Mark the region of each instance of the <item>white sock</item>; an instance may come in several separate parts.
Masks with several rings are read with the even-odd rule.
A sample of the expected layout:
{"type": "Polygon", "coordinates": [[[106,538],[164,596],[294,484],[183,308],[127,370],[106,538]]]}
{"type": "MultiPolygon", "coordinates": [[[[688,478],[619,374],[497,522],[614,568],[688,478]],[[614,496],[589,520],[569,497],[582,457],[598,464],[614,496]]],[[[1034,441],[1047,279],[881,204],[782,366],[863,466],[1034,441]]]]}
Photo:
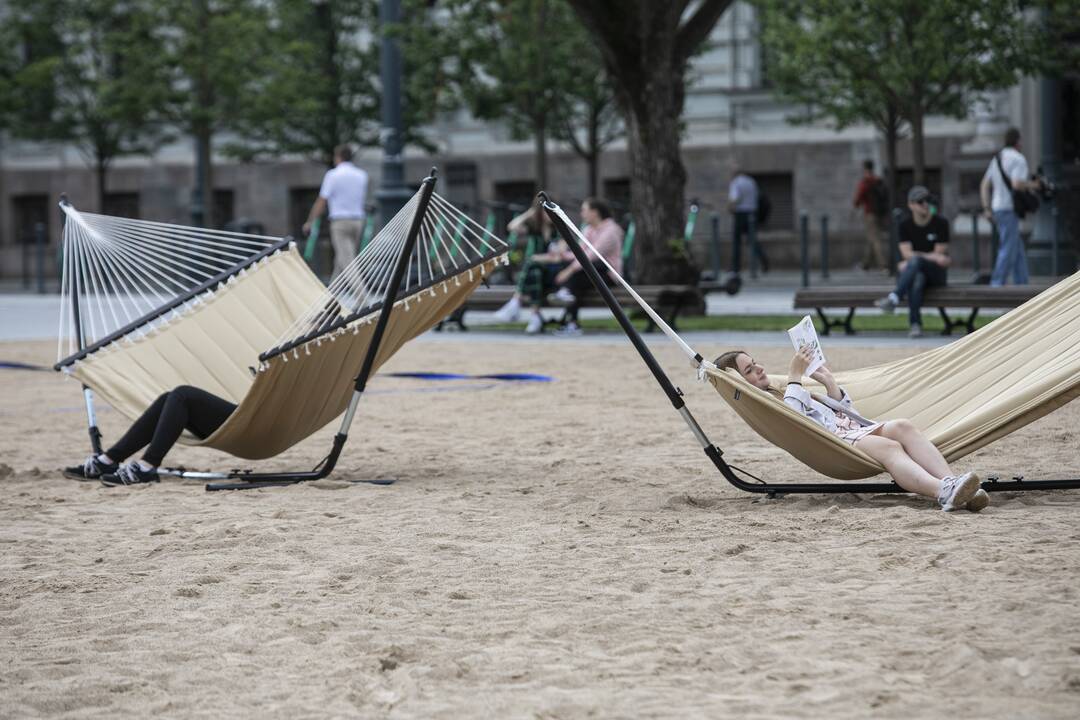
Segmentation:
{"type": "Polygon", "coordinates": [[[103,464],[113,464],[113,460],[105,453],[100,453],[97,457],[98,461],[103,464]]]}
{"type": "Polygon", "coordinates": [[[140,469],[144,471],[149,471],[155,469],[155,467],[144,460],[140,459],[141,460],[136,461],[140,469]]]}
{"type": "Polygon", "coordinates": [[[898,296],[897,296],[895,292],[890,292],[888,296],[889,300],[894,304],[899,304],[900,300],[898,296]]]}

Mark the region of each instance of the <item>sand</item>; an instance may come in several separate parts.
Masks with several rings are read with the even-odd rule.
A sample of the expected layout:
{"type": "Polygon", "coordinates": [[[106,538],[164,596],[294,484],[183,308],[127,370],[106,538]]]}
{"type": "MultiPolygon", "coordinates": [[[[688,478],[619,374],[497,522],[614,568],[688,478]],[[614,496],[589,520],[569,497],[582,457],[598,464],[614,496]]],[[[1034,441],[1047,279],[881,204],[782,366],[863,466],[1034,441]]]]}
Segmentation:
{"type": "MultiPolygon", "coordinates": [[[[609,342],[420,339],[404,349],[386,370],[549,373],[557,383],[434,382],[378,377],[365,398],[339,470],[331,479],[306,486],[238,493],[205,493],[200,483],[173,480],[134,489],[110,489],[60,478],[57,468],[83,457],[87,443],[78,385],[49,372],[0,371],[0,717],[205,717],[576,718],[581,717],[1076,718],[1080,708],[1080,491],[998,495],[983,514],[941,513],[924,500],[902,496],[818,496],[769,500],[736,491],[715,472],[623,339],[609,342]],[[348,481],[381,476],[397,479],[389,488],[348,481]]],[[[1038,478],[1077,476],[1080,403],[1075,403],[957,464],[957,468],[1038,478]]],[[[687,393],[689,405],[730,462],[777,482],[822,479],[753,436],[669,346],[658,345],[660,360],[687,393]]],[[[328,449],[331,427],[262,468],[308,468],[328,449]]],[[[830,361],[839,370],[918,349],[831,348],[830,361]]],[[[0,343],[0,359],[48,364],[53,357],[50,343],[0,343]]],[[[169,460],[191,467],[233,468],[238,462],[210,451],[180,449],[169,460]]],[[[117,437],[125,422],[106,408],[99,416],[107,439],[117,437]]],[[[776,346],[755,353],[766,365],[780,370],[788,353],[776,346]]]]}

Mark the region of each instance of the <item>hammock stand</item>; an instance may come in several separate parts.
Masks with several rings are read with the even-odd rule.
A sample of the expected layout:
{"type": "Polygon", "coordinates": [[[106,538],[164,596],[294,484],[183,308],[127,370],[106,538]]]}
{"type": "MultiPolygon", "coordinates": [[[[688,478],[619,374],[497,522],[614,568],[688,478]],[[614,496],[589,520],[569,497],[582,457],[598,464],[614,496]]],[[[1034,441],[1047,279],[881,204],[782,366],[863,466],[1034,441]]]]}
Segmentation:
{"type": "MultiPolygon", "coordinates": [[[[705,454],[724,478],[735,487],[746,492],[764,494],[771,498],[791,494],[907,493],[895,482],[882,483],[860,482],[825,483],[785,483],[749,482],[736,474],[743,471],[728,464],[723,457],[724,452],[709,439],[686,405],[682,391],[671,382],[586,254],[578,238],[578,232],[567,223],[559,206],[543,191],[538,194],[545,210],[595,288],[673,406],[703,449],[705,454]]],[[[982,482],[982,488],[988,492],[1041,490],[1080,489],[1080,478],[1069,479],[1027,480],[1018,475],[1007,481],[993,475],[982,482]]],[[[673,332],[621,277],[615,275],[643,309],[672,340],[673,332]]],[[[698,368],[708,361],[679,341],[698,368]]]]}
{"type": "MultiPolygon", "coordinates": [[[[304,344],[341,331],[351,322],[378,309],[379,314],[355,382],[352,394],[329,452],[311,471],[261,472],[235,469],[228,472],[200,472],[177,468],[159,468],[159,474],[190,479],[221,481],[207,483],[206,491],[237,490],[290,485],[325,478],[333,471],[344,446],[360,400],[372,372],[398,294],[407,271],[423,224],[428,221],[427,214],[436,182],[436,169],[432,168],[431,174],[422,181],[416,211],[411,220],[406,238],[396,259],[382,302],[322,324],[307,334],[272,348],[259,356],[260,363],[298,348],[304,344]]],[[[88,346],[85,340],[78,293],[72,293],[72,322],[78,351],[54,364],[54,369],[60,371],[150,322],[162,317],[208,291],[212,291],[273,254],[288,248],[293,239],[286,237],[228,268],[88,346]]],[[[96,453],[102,452],[101,433],[97,426],[93,390],[82,384],[92,449],[96,453]]],[[[66,197],[61,197],[61,206],[69,205],[66,197]]],[[[384,481],[367,480],[376,484],[389,484],[384,481]]],[[[484,263],[485,257],[470,266],[484,263]]]]}

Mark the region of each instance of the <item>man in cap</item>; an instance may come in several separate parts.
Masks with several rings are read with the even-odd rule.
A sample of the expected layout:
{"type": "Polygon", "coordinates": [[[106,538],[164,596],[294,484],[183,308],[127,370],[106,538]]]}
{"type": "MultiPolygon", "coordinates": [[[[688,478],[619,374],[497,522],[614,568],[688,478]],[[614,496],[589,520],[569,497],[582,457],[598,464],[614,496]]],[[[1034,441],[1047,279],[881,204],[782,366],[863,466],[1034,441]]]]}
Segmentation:
{"type": "Polygon", "coordinates": [[[936,213],[930,192],[924,186],[913,186],[908,193],[908,206],[911,214],[901,222],[899,229],[899,248],[902,259],[898,266],[898,277],[895,290],[874,303],[886,313],[891,313],[900,302],[906,298],[909,306],[910,337],[922,337],[921,312],[924,291],[927,287],[940,286],[947,284],[947,268],[951,262],[948,254],[949,222],[936,213]]]}

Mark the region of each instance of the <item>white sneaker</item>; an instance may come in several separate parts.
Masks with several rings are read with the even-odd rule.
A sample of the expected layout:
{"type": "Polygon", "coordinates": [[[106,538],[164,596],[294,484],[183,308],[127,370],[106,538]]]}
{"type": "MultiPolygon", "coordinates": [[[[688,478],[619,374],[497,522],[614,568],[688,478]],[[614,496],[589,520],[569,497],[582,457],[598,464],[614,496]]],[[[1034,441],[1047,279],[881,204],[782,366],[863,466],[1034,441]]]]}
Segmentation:
{"type": "Polygon", "coordinates": [[[566,303],[573,303],[576,298],[566,287],[560,287],[554,295],[553,297],[557,300],[566,303]]]}
{"type": "Polygon", "coordinates": [[[533,312],[524,331],[528,334],[537,334],[542,332],[544,324],[543,318],[539,312],[533,312]]]}
{"type": "Polygon", "coordinates": [[[554,332],[554,335],[561,337],[575,337],[580,336],[584,333],[577,324],[573,322],[570,322],[565,325],[554,332]]]}
{"type": "Polygon", "coordinates": [[[918,323],[913,323],[910,327],[908,334],[909,338],[919,338],[923,337],[923,331],[921,325],[918,323]]]}
{"type": "Polygon", "coordinates": [[[950,476],[942,479],[942,487],[938,497],[938,501],[944,511],[948,512],[967,505],[980,489],[980,477],[974,472],[969,472],[959,476],[950,476]]]}
{"type": "Polygon", "coordinates": [[[493,314],[494,318],[502,322],[513,322],[517,321],[520,313],[521,305],[520,300],[515,296],[493,314]]]}
{"type": "Polygon", "coordinates": [[[892,314],[899,303],[899,299],[895,293],[891,292],[884,298],[874,301],[874,305],[880,309],[886,314],[892,314]]]}
{"type": "Polygon", "coordinates": [[[971,512],[976,513],[987,507],[990,503],[990,498],[988,493],[984,490],[980,488],[965,505],[965,509],[971,512]]]}

